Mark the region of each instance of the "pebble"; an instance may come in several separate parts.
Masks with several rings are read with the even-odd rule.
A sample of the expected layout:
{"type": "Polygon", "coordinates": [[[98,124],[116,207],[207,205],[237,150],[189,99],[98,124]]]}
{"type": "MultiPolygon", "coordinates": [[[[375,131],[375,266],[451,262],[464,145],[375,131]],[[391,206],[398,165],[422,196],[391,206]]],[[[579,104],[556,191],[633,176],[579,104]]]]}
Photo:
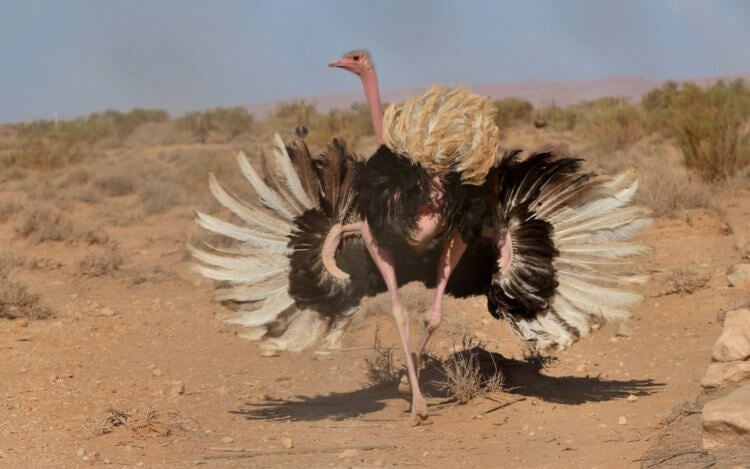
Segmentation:
{"type": "Polygon", "coordinates": [[[339,458],[342,459],[351,459],[357,456],[358,454],[358,450],[354,449],[346,449],[339,454],[339,458]]]}
{"type": "Polygon", "coordinates": [[[294,448],[294,443],[292,439],[290,438],[282,438],[281,440],[281,444],[284,449],[290,449],[294,448]]]}
{"type": "Polygon", "coordinates": [[[585,364],[582,364],[578,365],[575,371],[577,372],[581,372],[585,371],[586,367],[585,364]]]}
{"type": "Polygon", "coordinates": [[[78,448],[76,452],[76,454],[78,457],[82,457],[86,455],[86,450],[83,448],[78,448]]]}
{"type": "Polygon", "coordinates": [[[261,354],[262,357],[267,357],[265,358],[272,357],[277,357],[279,356],[279,352],[275,350],[264,350],[261,354]]]}
{"type": "Polygon", "coordinates": [[[221,439],[221,442],[225,444],[230,444],[234,442],[233,438],[226,436],[221,439]]]}
{"type": "Polygon", "coordinates": [[[158,377],[159,377],[163,376],[164,372],[160,369],[158,368],[154,368],[152,371],[152,375],[158,377]]]}
{"type": "Polygon", "coordinates": [[[183,395],[185,391],[185,387],[183,383],[179,382],[175,382],[175,386],[170,390],[170,396],[172,397],[176,397],[180,395],[183,395]]]}
{"type": "Polygon", "coordinates": [[[629,402],[634,402],[638,400],[638,397],[632,394],[630,394],[627,398],[626,400],[629,402]]]}
{"type": "Polygon", "coordinates": [[[620,416],[618,419],[618,424],[621,425],[626,425],[627,423],[627,418],[624,416],[620,416]]]}
{"type": "Polygon", "coordinates": [[[107,317],[111,317],[115,316],[116,313],[110,308],[107,307],[100,309],[98,313],[96,314],[99,316],[107,317]]]}

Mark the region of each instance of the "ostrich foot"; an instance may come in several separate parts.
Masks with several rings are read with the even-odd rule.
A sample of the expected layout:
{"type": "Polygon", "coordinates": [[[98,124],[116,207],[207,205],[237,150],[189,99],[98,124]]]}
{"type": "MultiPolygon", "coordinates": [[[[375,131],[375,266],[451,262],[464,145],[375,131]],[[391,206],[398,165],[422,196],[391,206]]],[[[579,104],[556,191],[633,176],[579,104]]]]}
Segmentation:
{"type": "Polygon", "coordinates": [[[421,396],[415,399],[412,403],[410,425],[413,426],[426,425],[432,423],[428,421],[428,414],[426,401],[421,396]]]}

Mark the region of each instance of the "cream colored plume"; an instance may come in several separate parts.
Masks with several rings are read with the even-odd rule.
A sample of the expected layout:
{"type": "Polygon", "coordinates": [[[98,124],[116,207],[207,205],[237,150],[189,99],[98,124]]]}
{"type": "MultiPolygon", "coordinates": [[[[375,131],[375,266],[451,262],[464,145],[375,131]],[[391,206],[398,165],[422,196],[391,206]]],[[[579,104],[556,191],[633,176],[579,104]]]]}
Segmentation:
{"type": "Polygon", "coordinates": [[[441,176],[450,171],[460,172],[462,183],[476,185],[482,184],[497,155],[499,143],[499,130],[495,123],[496,109],[492,98],[479,96],[464,88],[446,89],[440,86],[433,86],[422,96],[412,98],[402,104],[388,106],[384,116],[384,140],[389,149],[424,165],[441,176]]]}

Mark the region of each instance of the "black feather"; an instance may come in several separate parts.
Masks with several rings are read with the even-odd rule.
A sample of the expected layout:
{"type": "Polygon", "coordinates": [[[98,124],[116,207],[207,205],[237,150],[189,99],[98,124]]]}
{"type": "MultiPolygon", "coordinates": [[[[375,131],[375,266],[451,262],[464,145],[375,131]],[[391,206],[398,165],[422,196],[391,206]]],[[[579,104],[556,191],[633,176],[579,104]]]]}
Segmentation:
{"type": "Polygon", "coordinates": [[[580,173],[581,160],[573,158],[555,158],[552,153],[536,153],[521,162],[518,152],[511,152],[505,156],[493,171],[496,178],[496,223],[510,231],[513,245],[513,261],[507,273],[495,272],[488,294],[488,307],[494,316],[531,318],[548,310],[550,300],[558,285],[553,261],[559,254],[553,240],[553,227],[550,223],[535,216],[535,208],[542,189],[563,185],[575,184],[593,177],[591,173],[580,173]]]}

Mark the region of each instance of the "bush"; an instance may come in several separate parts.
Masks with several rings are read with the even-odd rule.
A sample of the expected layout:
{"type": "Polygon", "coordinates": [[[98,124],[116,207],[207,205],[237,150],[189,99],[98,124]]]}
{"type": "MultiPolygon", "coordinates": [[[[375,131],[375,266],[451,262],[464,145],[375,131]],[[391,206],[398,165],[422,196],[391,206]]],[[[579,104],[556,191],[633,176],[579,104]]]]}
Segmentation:
{"type": "Polygon", "coordinates": [[[693,84],[685,84],[680,88],[671,83],[649,93],[643,99],[643,105],[651,114],[650,122],[653,128],[666,129],[666,133],[675,137],[684,157],[686,166],[696,169],[703,178],[710,181],[717,180],[725,180],[750,163],[750,136],[747,130],[747,122],[750,115],[750,93],[743,80],[739,79],[729,84],[720,81],[708,88],[702,88],[693,84]]]}
{"type": "Polygon", "coordinates": [[[534,110],[533,105],[528,101],[518,98],[510,97],[496,101],[497,112],[495,121],[499,128],[503,129],[518,123],[527,123],[531,122],[534,110]]]}
{"type": "Polygon", "coordinates": [[[630,104],[623,100],[618,100],[617,102],[604,105],[597,103],[590,105],[590,111],[585,116],[583,127],[585,132],[590,136],[601,151],[610,152],[623,148],[641,139],[646,133],[643,111],[636,106],[630,104]]]}
{"type": "Polygon", "coordinates": [[[220,140],[231,141],[242,135],[249,133],[251,131],[254,121],[254,116],[248,112],[246,108],[240,107],[223,108],[219,107],[206,111],[198,111],[188,113],[176,120],[177,127],[183,129],[191,133],[198,142],[202,143],[206,143],[212,134],[216,134],[220,140]]]}
{"type": "Polygon", "coordinates": [[[19,127],[18,134],[18,142],[11,148],[3,150],[1,163],[7,165],[18,165],[26,167],[56,167],[79,161],[93,153],[96,145],[108,141],[115,144],[122,143],[137,127],[148,122],[159,122],[170,119],[166,111],[141,109],[136,108],[127,113],[111,110],[72,120],[38,120],[19,127]]]}

